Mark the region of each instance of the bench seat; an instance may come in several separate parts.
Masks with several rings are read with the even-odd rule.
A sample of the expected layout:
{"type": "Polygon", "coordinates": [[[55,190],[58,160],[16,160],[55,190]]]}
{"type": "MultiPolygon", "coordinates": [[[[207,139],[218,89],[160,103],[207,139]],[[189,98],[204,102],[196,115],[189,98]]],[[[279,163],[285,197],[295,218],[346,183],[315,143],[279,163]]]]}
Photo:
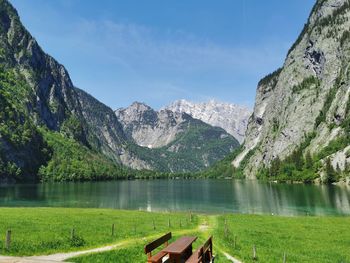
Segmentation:
{"type": "Polygon", "coordinates": [[[213,263],[214,261],[213,250],[212,239],[212,235],[200,248],[196,250],[188,260],[186,260],[186,263],[213,263]]]}
{"type": "Polygon", "coordinates": [[[202,247],[198,248],[195,252],[194,251],[190,258],[189,257],[186,261],[186,263],[196,263],[200,262],[201,258],[202,258],[203,248],[204,247],[202,247]]]}
{"type": "Polygon", "coordinates": [[[162,259],[167,255],[167,253],[163,251],[161,251],[151,257],[147,259],[148,262],[157,263],[162,263],[162,259]]]}

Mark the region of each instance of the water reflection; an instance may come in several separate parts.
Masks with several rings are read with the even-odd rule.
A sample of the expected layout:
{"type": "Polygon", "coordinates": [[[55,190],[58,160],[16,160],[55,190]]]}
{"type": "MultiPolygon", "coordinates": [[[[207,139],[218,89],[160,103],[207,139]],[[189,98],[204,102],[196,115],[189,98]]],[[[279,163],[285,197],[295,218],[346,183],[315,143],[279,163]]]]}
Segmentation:
{"type": "Polygon", "coordinates": [[[295,184],[297,185],[268,183],[256,181],[236,180],[202,180],[147,180],[75,183],[61,183],[6,186],[0,187],[0,206],[38,206],[91,207],[125,209],[137,209],[151,211],[160,211],[187,210],[218,213],[226,212],[251,213],[262,213],[286,215],[350,215],[350,186],[323,186],[295,184]]]}

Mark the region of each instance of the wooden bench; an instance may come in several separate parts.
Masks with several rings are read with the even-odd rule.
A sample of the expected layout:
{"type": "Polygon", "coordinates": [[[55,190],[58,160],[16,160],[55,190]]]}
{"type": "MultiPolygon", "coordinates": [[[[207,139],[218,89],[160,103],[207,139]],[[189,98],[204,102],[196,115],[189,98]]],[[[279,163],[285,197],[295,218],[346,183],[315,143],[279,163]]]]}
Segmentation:
{"type": "Polygon", "coordinates": [[[158,252],[157,254],[152,256],[152,251],[161,246],[161,245],[165,245],[163,246],[166,247],[168,246],[168,242],[172,237],[172,235],[170,231],[169,233],[168,233],[148,244],[144,247],[145,253],[146,255],[147,253],[147,262],[158,263],[162,263],[163,258],[167,255],[167,253],[163,251],[158,252]]]}
{"type": "Polygon", "coordinates": [[[212,239],[212,235],[204,244],[204,245],[198,248],[186,262],[187,263],[210,263],[214,262],[213,250],[212,239]]]}

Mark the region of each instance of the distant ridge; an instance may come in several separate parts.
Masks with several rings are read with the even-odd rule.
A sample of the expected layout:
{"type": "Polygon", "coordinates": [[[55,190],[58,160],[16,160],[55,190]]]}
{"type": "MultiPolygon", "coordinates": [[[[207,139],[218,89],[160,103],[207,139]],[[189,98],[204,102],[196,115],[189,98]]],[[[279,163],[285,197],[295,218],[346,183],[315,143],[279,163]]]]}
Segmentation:
{"type": "Polygon", "coordinates": [[[246,128],[247,128],[248,120],[252,112],[249,108],[231,103],[221,102],[214,100],[210,100],[207,102],[203,102],[197,103],[188,101],[184,99],[180,99],[163,108],[170,110],[174,112],[186,113],[190,115],[194,118],[201,120],[213,126],[221,127],[234,137],[241,143],[244,141],[246,128]]]}

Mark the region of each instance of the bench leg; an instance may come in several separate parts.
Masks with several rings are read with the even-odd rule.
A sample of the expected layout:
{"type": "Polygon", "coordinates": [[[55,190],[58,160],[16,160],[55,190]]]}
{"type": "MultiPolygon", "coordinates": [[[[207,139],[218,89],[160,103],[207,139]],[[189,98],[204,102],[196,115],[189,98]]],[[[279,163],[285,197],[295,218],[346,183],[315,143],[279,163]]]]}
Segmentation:
{"type": "Polygon", "coordinates": [[[192,246],[193,245],[189,246],[185,252],[184,251],[184,255],[183,257],[186,261],[192,254],[192,246]]]}
{"type": "Polygon", "coordinates": [[[181,255],[170,255],[169,258],[169,262],[172,263],[181,263],[181,255]]]}

